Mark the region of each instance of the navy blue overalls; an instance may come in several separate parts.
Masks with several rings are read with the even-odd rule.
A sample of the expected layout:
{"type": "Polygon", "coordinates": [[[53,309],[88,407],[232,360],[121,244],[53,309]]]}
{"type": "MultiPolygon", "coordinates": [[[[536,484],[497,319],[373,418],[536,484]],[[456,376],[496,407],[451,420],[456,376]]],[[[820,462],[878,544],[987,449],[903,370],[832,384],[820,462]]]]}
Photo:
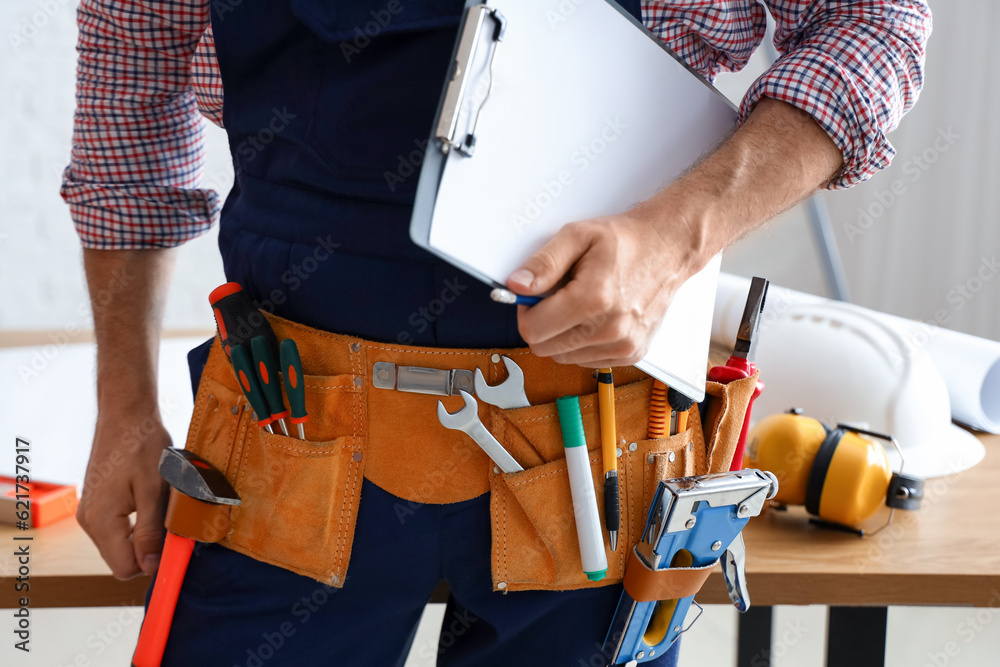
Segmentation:
{"type": "MultiPolygon", "coordinates": [[[[490,301],[487,287],[410,243],[408,229],[419,170],[464,5],[461,0],[221,0],[211,2],[213,27],[224,88],[224,120],[238,178],[222,212],[220,244],[226,275],[279,315],[320,329],[406,344],[461,347],[521,347],[514,308],[490,301]],[[420,309],[451,288],[462,293],[439,314],[420,309]]],[[[603,665],[600,646],[621,590],[619,586],[564,592],[493,592],[490,571],[490,521],[487,495],[461,503],[424,507],[401,525],[395,513],[397,498],[365,480],[347,581],[340,591],[218,546],[201,546],[191,560],[164,660],[164,666],[402,666],[424,605],[441,580],[452,590],[439,641],[412,649],[449,667],[532,665],[603,665]]],[[[192,352],[192,371],[196,382],[208,348],[192,352]]],[[[674,650],[651,665],[673,665],[674,650]]],[[[625,3],[638,18],[638,1],[625,3]]]]}

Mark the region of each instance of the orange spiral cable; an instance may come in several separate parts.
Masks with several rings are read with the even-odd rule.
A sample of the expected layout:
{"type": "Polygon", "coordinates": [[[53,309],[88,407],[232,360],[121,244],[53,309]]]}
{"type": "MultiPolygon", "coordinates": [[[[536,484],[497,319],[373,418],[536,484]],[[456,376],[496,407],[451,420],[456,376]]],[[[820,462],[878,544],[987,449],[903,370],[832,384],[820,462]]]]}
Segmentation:
{"type": "Polygon", "coordinates": [[[667,437],[668,433],[671,409],[668,404],[667,395],[668,389],[666,385],[659,380],[654,380],[650,401],[649,416],[647,434],[647,438],[651,439],[667,437]]]}

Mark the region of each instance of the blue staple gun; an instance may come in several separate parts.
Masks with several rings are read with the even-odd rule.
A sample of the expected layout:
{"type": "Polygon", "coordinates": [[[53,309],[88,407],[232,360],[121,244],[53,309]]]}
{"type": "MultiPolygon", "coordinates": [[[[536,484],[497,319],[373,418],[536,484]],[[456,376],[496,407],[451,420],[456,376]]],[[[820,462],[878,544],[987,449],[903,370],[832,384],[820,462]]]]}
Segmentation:
{"type": "Polygon", "coordinates": [[[779,483],[772,473],[753,469],[735,471],[661,481],[653,497],[642,538],[631,552],[625,575],[625,587],[603,647],[609,665],[634,665],[660,657],[684,630],[684,621],[696,593],[720,558],[730,599],[742,613],[750,607],[745,578],[745,551],[741,531],[749,519],[760,514],[765,502],[776,495],[779,483]]]}

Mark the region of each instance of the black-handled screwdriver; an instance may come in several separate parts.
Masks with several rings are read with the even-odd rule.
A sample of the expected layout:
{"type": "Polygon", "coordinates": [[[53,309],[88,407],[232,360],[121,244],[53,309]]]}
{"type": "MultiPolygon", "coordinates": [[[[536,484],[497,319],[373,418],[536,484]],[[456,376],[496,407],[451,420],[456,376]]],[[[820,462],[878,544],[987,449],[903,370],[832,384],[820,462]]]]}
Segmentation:
{"type": "Polygon", "coordinates": [[[284,339],[280,345],[280,360],[285,388],[291,411],[290,421],[297,426],[299,439],[305,440],[304,428],[303,424],[308,420],[308,414],[305,408],[304,377],[299,353],[296,342],[291,339],[284,339]]]}
{"type": "Polygon", "coordinates": [[[249,353],[244,345],[236,345],[231,347],[231,359],[240,387],[254,411],[258,420],[258,424],[269,432],[273,433],[270,423],[274,420],[270,417],[265,399],[253,367],[253,362],[249,353]]]}
{"type": "Polygon", "coordinates": [[[285,419],[290,414],[283,401],[279,377],[279,368],[272,352],[272,348],[265,336],[255,336],[251,341],[251,350],[258,377],[268,406],[271,419],[279,424],[282,432],[286,437],[289,433],[285,419]]]}

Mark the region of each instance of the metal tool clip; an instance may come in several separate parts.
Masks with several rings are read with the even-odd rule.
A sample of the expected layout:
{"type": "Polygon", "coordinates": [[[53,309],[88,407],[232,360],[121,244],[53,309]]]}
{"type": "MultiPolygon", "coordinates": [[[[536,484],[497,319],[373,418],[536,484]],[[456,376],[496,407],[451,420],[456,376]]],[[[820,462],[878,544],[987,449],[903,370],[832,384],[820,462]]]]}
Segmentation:
{"type": "Polygon", "coordinates": [[[472,371],[463,369],[441,369],[407,366],[399,366],[390,362],[377,362],[373,364],[372,383],[374,387],[384,389],[394,389],[398,391],[446,396],[454,395],[461,391],[474,393],[474,377],[472,371]]]}
{"type": "Polygon", "coordinates": [[[435,137],[441,141],[441,151],[447,153],[453,149],[466,156],[472,156],[476,142],[475,131],[480,113],[492,90],[493,82],[493,65],[498,44],[503,38],[506,27],[506,21],[502,13],[483,4],[470,7],[467,11],[460,35],[455,57],[435,130],[435,137]],[[465,98],[474,74],[481,74],[484,67],[489,77],[489,84],[485,94],[474,110],[463,109],[465,98]],[[489,40],[490,50],[486,63],[477,65],[481,59],[476,55],[483,39],[489,40]],[[459,130],[460,120],[466,118],[467,129],[459,130]],[[487,25],[487,21],[492,22],[492,29],[487,25]]]}

